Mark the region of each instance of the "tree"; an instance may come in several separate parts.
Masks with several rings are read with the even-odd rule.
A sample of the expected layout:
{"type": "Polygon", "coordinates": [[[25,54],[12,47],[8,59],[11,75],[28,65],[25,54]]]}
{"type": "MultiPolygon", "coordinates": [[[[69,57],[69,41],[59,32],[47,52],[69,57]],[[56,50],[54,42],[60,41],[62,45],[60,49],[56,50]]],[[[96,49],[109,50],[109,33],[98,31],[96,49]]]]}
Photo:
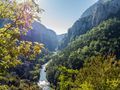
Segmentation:
{"type": "Polygon", "coordinates": [[[33,21],[37,19],[38,20],[40,19],[39,15],[42,10],[40,9],[34,0],[27,0],[24,2],[19,3],[15,0],[0,0],[0,90],[9,90],[7,89],[13,90],[13,89],[15,90],[20,87],[23,90],[28,90],[23,87],[29,88],[28,87],[32,90],[36,89],[37,90],[36,84],[31,84],[33,85],[25,84],[27,83],[18,79],[20,78],[16,76],[12,76],[10,71],[9,70],[9,69],[17,66],[18,65],[22,64],[25,59],[25,61],[31,60],[37,56],[41,51],[41,50],[43,47],[43,45],[36,42],[33,43],[28,41],[23,41],[23,35],[26,35],[26,31],[27,32],[32,28],[31,25],[33,21]],[[9,76],[9,81],[8,79],[9,76]],[[24,60],[23,59],[24,57],[24,60]]]}
{"type": "Polygon", "coordinates": [[[22,40],[22,36],[26,34],[26,32],[27,32],[31,29],[31,25],[33,21],[37,18],[38,20],[38,14],[40,11],[33,0],[29,0],[25,2],[21,3],[18,3],[14,0],[0,0],[0,20],[3,20],[3,22],[1,22],[0,35],[0,72],[5,72],[8,68],[13,67],[21,63],[21,57],[25,57],[27,59],[33,58],[38,54],[41,52],[41,48],[43,48],[43,45],[36,42],[34,43],[22,40]]]}
{"type": "Polygon", "coordinates": [[[110,55],[106,57],[102,56],[94,56],[90,58],[88,58],[84,64],[84,67],[79,70],[67,69],[66,67],[62,67],[59,69],[61,73],[60,73],[59,77],[59,81],[60,81],[57,87],[57,88],[61,88],[58,90],[119,90],[120,88],[120,77],[119,79],[120,73],[120,61],[115,59],[117,58],[116,57],[112,55],[110,55]]]}

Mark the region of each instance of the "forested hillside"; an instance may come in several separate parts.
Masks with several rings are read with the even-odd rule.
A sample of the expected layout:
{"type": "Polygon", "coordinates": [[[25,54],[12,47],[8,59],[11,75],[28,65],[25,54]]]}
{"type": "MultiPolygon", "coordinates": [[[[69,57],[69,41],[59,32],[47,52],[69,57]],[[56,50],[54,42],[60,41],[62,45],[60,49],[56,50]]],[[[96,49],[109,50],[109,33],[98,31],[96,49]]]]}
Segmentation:
{"type": "Polygon", "coordinates": [[[60,46],[59,44],[59,49],[63,49],[72,41],[80,35],[84,34],[88,31],[92,29],[94,27],[98,25],[105,20],[106,20],[112,17],[116,16],[118,15],[114,15],[120,12],[120,0],[98,0],[98,2],[97,2],[85,11],[82,15],[79,20],[76,21],[73,25],[68,31],[67,35],[66,36],[63,40],[63,44],[62,42],[60,46]]]}
{"type": "Polygon", "coordinates": [[[101,90],[101,88],[107,89],[108,90],[110,87],[110,90],[115,90],[119,89],[120,82],[120,78],[119,77],[120,73],[118,69],[120,69],[119,64],[119,60],[118,62],[120,51],[120,31],[119,33],[120,27],[120,20],[117,18],[112,18],[114,19],[110,19],[103,22],[101,24],[89,31],[85,34],[81,36],[77,39],[71,43],[62,51],[56,55],[52,58],[52,62],[49,65],[47,69],[48,80],[59,89],[62,90],[72,90],[73,87],[74,89],[87,90],[84,88],[88,88],[88,90],[90,90],[90,88],[93,90],[101,90]],[[115,80],[115,85],[111,86],[114,82],[115,80]],[[98,78],[97,81],[98,80],[96,83],[96,81],[95,82],[96,78],[98,78]],[[111,65],[109,66],[107,68],[107,65],[111,65]],[[102,69],[103,69],[103,71],[99,71],[102,69]],[[98,67],[98,68],[95,67],[99,66],[98,67]],[[98,72],[98,77],[97,75],[98,72]],[[77,82],[76,84],[74,83],[77,82]],[[98,82],[98,84],[95,84],[97,83],[98,82]],[[110,71],[111,69],[111,73],[110,71]]]}
{"type": "Polygon", "coordinates": [[[67,35],[63,38],[63,41],[59,47],[59,49],[63,49],[62,50],[52,57],[52,62],[48,65],[47,70],[47,77],[49,81],[51,84],[51,86],[57,90],[119,90],[120,88],[120,60],[120,11],[120,1],[118,0],[100,0],[84,12],[80,19],[77,21],[75,23],[68,31],[67,35]]]}

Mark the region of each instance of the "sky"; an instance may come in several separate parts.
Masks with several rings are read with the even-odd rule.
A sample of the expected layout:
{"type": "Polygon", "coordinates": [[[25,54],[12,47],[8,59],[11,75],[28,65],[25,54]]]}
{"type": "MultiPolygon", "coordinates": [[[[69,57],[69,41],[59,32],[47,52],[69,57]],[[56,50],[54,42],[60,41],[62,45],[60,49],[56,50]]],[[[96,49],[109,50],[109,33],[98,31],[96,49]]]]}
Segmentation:
{"type": "Polygon", "coordinates": [[[78,20],[84,11],[96,2],[99,0],[39,0],[39,4],[41,8],[45,10],[45,11],[46,12],[42,13],[41,18],[41,23],[47,27],[48,28],[53,30],[58,34],[62,34],[67,32],[70,27],[72,27],[72,26],[76,20],[78,20]]]}

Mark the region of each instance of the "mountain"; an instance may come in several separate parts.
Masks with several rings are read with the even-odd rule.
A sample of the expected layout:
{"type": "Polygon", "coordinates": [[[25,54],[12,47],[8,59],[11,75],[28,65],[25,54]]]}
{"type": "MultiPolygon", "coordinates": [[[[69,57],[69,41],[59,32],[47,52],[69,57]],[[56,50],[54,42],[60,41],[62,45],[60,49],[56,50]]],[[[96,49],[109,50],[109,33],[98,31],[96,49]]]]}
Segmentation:
{"type": "Polygon", "coordinates": [[[62,35],[57,35],[58,42],[61,42],[63,38],[64,38],[66,34],[60,34],[62,35]]]}
{"type": "MultiPolygon", "coordinates": [[[[103,83],[102,81],[107,79],[111,79],[112,76],[114,81],[114,77],[117,76],[116,78],[119,79],[120,71],[117,71],[118,66],[117,61],[119,61],[120,57],[120,20],[117,18],[113,18],[115,19],[110,19],[103,22],[101,24],[82,35],[78,38],[72,42],[63,50],[56,55],[51,58],[52,62],[48,65],[47,72],[47,77],[49,82],[54,85],[58,87],[56,88],[70,88],[70,89],[67,90],[71,90],[71,87],[75,89],[72,90],[81,90],[86,90],[84,86],[84,89],[79,89],[83,87],[78,87],[83,84],[84,84],[84,82],[87,78],[89,83],[94,86],[95,86],[94,89],[87,89],[90,90],[101,90],[101,88],[105,88],[104,85],[105,84],[106,86],[106,81],[103,83]],[[110,67],[106,65],[113,65],[112,64],[116,67],[114,68],[111,66],[111,68],[107,68],[110,67]],[[96,80],[95,78],[100,79],[96,81],[99,83],[97,84],[95,84],[96,80]],[[106,66],[106,70],[102,70],[104,69],[104,65],[106,66]],[[107,77],[100,78],[103,76],[103,75],[107,77]],[[117,74],[111,74],[115,72],[117,74]],[[96,65],[98,67],[93,67],[96,65]],[[85,74],[81,76],[80,77],[81,74],[85,74]],[[116,59],[115,63],[114,60],[114,59],[116,59]],[[90,65],[89,68],[87,65],[90,65]],[[74,82],[76,79],[76,85],[75,82],[74,82]],[[106,59],[107,57],[107,61],[105,61],[106,59]],[[90,79],[91,81],[90,83],[89,81],[90,79]],[[108,56],[111,55],[112,53],[112,56],[108,56]],[[111,64],[107,64],[110,63],[112,63],[111,64]],[[66,69],[64,68],[65,66],[66,68],[66,69]],[[97,70],[97,71],[94,70],[98,69],[97,70]],[[93,62],[91,61],[94,60],[93,62]],[[86,69],[87,66],[87,71],[86,69]],[[113,68],[113,71],[110,70],[112,70],[113,68]],[[97,88],[99,87],[100,89],[97,88]]],[[[107,89],[110,88],[110,90],[118,90],[116,89],[112,89],[111,85],[108,85],[105,90],[109,90],[107,89]]],[[[114,88],[119,88],[120,90],[120,87],[118,87],[120,83],[114,88]]],[[[66,90],[68,89],[57,89],[60,90],[66,90]]]]}
{"type": "Polygon", "coordinates": [[[117,14],[120,10],[120,0],[100,0],[97,2],[85,11],[82,15],[80,19],[76,21],[73,25],[68,31],[67,35],[66,36],[63,40],[63,42],[59,47],[59,49],[61,49],[65,48],[68,44],[68,43],[72,41],[79,36],[85,33],[94,27],[98,25],[105,20],[106,20],[117,15],[114,14],[117,14]]]}
{"type": "Polygon", "coordinates": [[[57,48],[58,44],[57,36],[55,32],[52,30],[48,29],[43,25],[39,22],[35,21],[32,25],[33,29],[29,31],[25,37],[24,36],[24,40],[28,40],[29,41],[43,43],[48,50],[53,51],[57,48]]]}
{"type": "Polygon", "coordinates": [[[108,90],[119,90],[120,88],[120,77],[119,79],[120,73],[120,22],[120,0],[100,0],[92,6],[83,13],[80,19],[75,22],[73,26],[69,29],[68,33],[64,36],[63,41],[59,47],[59,49],[63,49],[55,55],[50,59],[52,61],[48,64],[46,73],[47,71],[47,78],[48,80],[55,89],[60,90],[103,90],[101,89],[108,90]],[[115,85],[113,86],[114,79],[116,83],[117,82],[116,87],[115,85]]]}
{"type": "Polygon", "coordinates": [[[60,34],[62,35],[57,35],[58,43],[58,48],[57,48],[59,51],[59,47],[63,42],[64,37],[68,34],[60,34]]]}

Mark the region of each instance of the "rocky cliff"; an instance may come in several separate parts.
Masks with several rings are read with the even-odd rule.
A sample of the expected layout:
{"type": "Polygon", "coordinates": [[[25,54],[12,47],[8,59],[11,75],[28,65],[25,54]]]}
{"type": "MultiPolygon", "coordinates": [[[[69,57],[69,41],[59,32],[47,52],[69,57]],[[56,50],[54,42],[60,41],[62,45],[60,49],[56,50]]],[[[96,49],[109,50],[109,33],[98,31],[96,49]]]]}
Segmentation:
{"type": "Polygon", "coordinates": [[[67,46],[69,42],[75,39],[76,37],[81,35],[85,33],[92,28],[98,25],[105,20],[113,17],[116,17],[120,10],[120,0],[100,0],[97,2],[85,11],[82,15],[80,19],[76,21],[73,25],[68,31],[67,35],[63,40],[64,43],[61,44],[59,48],[61,49],[67,46]]]}
{"type": "Polygon", "coordinates": [[[43,25],[39,22],[35,21],[32,26],[33,28],[33,30],[30,30],[24,38],[24,40],[30,40],[28,41],[43,43],[48,50],[53,51],[57,48],[58,44],[57,36],[55,32],[52,30],[48,29],[43,25]]]}

